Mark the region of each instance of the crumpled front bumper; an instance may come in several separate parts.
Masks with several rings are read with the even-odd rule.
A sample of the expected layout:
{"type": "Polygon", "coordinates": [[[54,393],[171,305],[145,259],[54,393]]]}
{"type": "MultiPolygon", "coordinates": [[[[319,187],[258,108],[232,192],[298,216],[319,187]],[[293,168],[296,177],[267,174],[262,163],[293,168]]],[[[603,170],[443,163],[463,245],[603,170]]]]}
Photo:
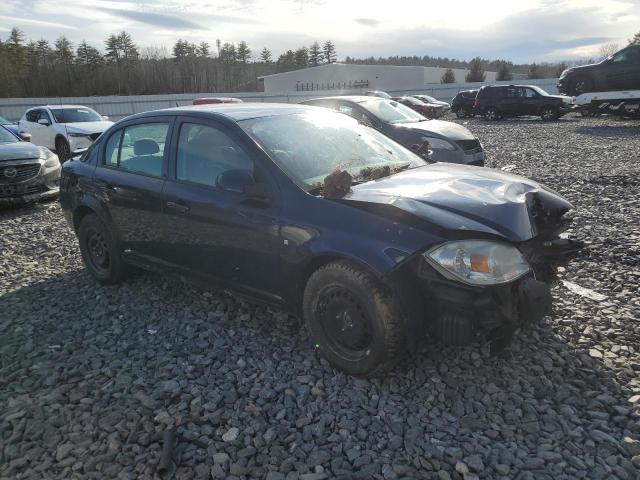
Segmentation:
{"type": "Polygon", "coordinates": [[[24,181],[18,182],[10,182],[5,180],[0,183],[0,206],[19,205],[58,197],[60,190],[60,180],[61,166],[46,168],[42,164],[37,175],[24,181]]]}

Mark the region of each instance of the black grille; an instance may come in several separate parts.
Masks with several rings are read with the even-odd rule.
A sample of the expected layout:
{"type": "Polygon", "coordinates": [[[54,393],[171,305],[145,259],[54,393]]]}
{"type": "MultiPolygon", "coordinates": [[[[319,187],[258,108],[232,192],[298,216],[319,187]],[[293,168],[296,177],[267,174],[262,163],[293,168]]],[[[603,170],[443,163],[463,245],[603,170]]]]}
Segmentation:
{"type": "Polygon", "coordinates": [[[0,198],[14,197],[42,192],[47,188],[43,185],[39,184],[19,185],[0,185],[0,198]]]}
{"type": "Polygon", "coordinates": [[[99,132],[97,133],[93,133],[89,135],[90,139],[93,141],[94,141],[102,134],[99,132]]]}
{"type": "Polygon", "coordinates": [[[0,183],[15,183],[28,180],[36,176],[40,170],[40,163],[33,163],[31,164],[14,165],[4,166],[0,166],[0,183]]]}
{"type": "Polygon", "coordinates": [[[478,139],[472,140],[459,140],[455,142],[464,150],[465,154],[473,154],[477,153],[482,152],[482,148],[478,139]]]}

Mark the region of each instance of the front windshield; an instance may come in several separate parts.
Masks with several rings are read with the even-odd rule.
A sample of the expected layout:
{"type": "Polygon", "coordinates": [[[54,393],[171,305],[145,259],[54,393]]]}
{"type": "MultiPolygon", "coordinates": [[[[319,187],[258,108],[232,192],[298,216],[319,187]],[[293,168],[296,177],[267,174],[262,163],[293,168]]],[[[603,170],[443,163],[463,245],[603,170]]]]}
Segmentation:
{"type": "Polygon", "coordinates": [[[421,99],[422,98],[428,102],[431,103],[437,102],[438,101],[434,98],[430,96],[426,95],[422,95],[421,99]]]}
{"type": "Polygon", "coordinates": [[[359,103],[363,108],[383,122],[392,124],[420,122],[426,120],[426,118],[408,107],[398,102],[394,101],[378,99],[371,99],[359,103]]]}
{"type": "Polygon", "coordinates": [[[0,126],[0,143],[14,143],[19,142],[18,138],[17,138],[5,128],[0,126]]]}
{"type": "Polygon", "coordinates": [[[425,103],[420,100],[416,98],[410,97],[406,97],[402,100],[404,100],[412,104],[413,105],[422,105],[425,103]]]}
{"type": "Polygon", "coordinates": [[[266,150],[274,161],[294,182],[307,191],[317,188],[322,185],[325,177],[337,169],[345,170],[356,180],[367,180],[363,178],[367,169],[386,167],[393,170],[421,166],[425,164],[418,156],[371,128],[360,124],[346,115],[338,114],[328,111],[289,115],[281,115],[256,118],[239,122],[240,126],[266,150]]]}
{"type": "Polygon", "coordinates": [[[70,123],[85,122],[104,121],[103,117],[92,109],[85,107],[76,107],[72,108],[52,108],[51,111],[57,123],[70,123]]]}
{"type": "Polygon", "coordinates": [[[537,92],[539,94],[543,96],[548,96],[548,93],[544,90],[536,86],[530,86],[530,88],[531,88],[537,92]]]}

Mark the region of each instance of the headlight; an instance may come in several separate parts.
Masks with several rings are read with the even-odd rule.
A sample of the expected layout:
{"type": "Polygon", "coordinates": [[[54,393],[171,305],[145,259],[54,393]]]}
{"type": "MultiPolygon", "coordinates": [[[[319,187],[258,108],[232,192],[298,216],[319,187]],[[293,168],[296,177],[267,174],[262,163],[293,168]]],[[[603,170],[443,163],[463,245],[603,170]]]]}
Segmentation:
{"type": "Polygon", "coordinates": [[[48,168],[54,167],[60,164],[59,159],[59,157],[54,153],[50,151],[49,151],[46,157],[45,156],[46,160],[43,167],[48,168]]]}
{"type": "Polygon", "coordinates": [[[561,78],[565,77],[565,76],[573,71],[573,68],[568,68],[570,69],[565,69],[561,74],[559,78],[561,78]]]}
{"type": "Polygon", "coordinates": [[[83,133],[69,133],[68,135],[71,137],[84,137],[89,138],[89,134],[83,133]]]}
{"type": "Polygon", "coordinates": [[[424,258],[441,273],[448,278],[458,280],[464,283],[481,286],[508,283],[522,276],[530,271],[530,266],[518,249],[510,245],[492,241],[478,240],[465,240],[445,243],[423,254],[424,258]]]}
{"type": "Polygon", "coordinates": [[[422,137],[422,142],[427,141],[432,149],[451,150],[455,150],[455,146],[449,142],[445,140],[437,138],[431,137],[422,137]]]}

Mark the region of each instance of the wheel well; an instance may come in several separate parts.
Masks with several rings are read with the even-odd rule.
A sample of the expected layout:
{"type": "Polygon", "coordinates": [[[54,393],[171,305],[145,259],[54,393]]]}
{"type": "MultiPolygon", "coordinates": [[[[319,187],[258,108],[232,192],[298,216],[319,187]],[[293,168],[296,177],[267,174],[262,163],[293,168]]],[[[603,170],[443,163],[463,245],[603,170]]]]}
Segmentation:
{"type": "Polygon", "coordinates": [[[54,141],[54,145],[58,146],[57,145],[58,140],[62,140],[68,143],[68,140],[61,134],[57,134],[54,141]]]}
{"type": "Polygon", "coordinates": [[[81,222],[84,217],[90,214],[95,214],[94,210],[86,206],[80,206],[74,211],[73,220],[74,229],[77,233],[81,222]]]}

